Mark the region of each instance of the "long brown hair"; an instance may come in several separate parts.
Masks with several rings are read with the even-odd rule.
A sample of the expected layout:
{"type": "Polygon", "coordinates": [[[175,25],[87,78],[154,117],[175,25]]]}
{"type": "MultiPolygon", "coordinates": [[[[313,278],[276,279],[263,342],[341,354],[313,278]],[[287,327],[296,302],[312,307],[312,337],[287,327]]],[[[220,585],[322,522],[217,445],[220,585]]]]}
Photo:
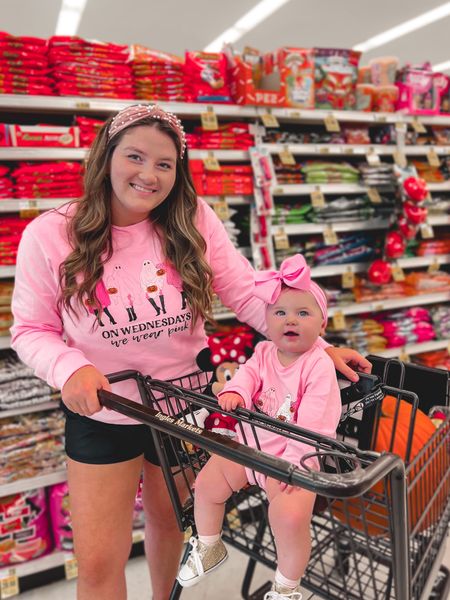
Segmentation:
{"type": "Polygon", "coordinates": [[[146,125],[158,128],[172,139],[177,149],[176,181],[168,197],[148,215],[158,233],[166,259],[170,261],[181,277],[188,304],[192,312],[193,324],[200,318],[210,321],[212,308],[212,271],[205,259],[206,242],[196,227],[197,198],[189,171],[187,152],[180,158],[180,141],[173,129],[166,122],[146,117],[126,128],[108,141],[108,131],[111,119],[106,122],[99,132],[90,150],[84,177],[85,193],[76,203],[75,213],[69,219],[67,225],[68,239],[73,249],[60,267],[61,296],[59,302],[68,312],[76,314],[73,301],[84,308],[88,306],[102,313],[102,308],[95,292],[96,286],[103,276],[105,263],[111,258],[113,252],[111,230],[111,201],[112,189],[109,172],[112,155],[125,132],[136,126],[146,125]]]}

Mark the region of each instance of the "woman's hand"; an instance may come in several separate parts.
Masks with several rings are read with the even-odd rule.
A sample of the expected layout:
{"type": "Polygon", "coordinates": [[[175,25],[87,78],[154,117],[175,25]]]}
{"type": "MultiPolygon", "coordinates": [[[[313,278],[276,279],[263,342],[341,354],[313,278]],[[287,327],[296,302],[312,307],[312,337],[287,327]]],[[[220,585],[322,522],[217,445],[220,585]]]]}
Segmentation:
{"type": "Polygon", "coordinates": [[[245,404],[244,400],[240,394],[233,392],[226,392],[220,395],[218,399],[219,406],[226,411],[232,411],[241,406],[245,408],[245,404]]]}
{"type": "Polygon", "coordinates": [[[90,416],[102,409],[97,396],[97,391],[101,389],[111,391],[110,384],[105,376],[92,366],[86,366],[77,370],[66,382],[62,389],[62,400],[68,409],[83,416],[90,416]]]}
{"type": "Polygon", "coordinates": [[[324,349],[333,361],[336,369],[351,381],[356,382],[360,379],[353,369],[366,373],[370,373],[372,369],[371,363],[356,351],[352,349],[344,347],[336,347],[330,346],[324,349]]]}

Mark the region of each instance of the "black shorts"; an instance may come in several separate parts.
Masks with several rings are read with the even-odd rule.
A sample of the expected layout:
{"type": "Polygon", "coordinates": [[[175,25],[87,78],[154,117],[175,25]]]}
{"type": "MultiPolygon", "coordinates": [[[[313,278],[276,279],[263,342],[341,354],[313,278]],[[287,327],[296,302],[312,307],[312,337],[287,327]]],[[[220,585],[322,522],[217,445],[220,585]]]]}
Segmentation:
{"type": "MultiPolygon", "coordinates": [[[[75,461],[90,464],[110,464],[128,461],[141,455],[152,464],[160,465],[151,430],[147,425],[140,424],[132,425],[120,425],[105,423],[80,415],[69,410],[62,402],[62,408],[66,416],[65,431],[65,448],[67,456],[75,461]]],[[[175,466],[179,464],[183,453],[180,441],[165,434],[160,434],[163,442],[166,456],[170,465],[175,466]]]]}

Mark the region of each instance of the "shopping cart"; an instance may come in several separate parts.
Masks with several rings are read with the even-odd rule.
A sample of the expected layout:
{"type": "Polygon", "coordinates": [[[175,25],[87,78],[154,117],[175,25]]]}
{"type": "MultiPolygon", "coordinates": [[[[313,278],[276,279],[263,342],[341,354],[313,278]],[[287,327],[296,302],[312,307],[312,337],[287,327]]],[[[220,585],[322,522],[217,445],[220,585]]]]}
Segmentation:
{"type": "MultiPolygon", "coordinates": [[[[284,482],[302,487],[318,494],[312,522],[312,553],[301,585],[323,598],[345,600],[377,599],[418,600],[445,598],[448,591],[448,579],[445,572],[439,572],[440,596],[433,587],[442,558],[450,516],[450,414],[447,395],[440,400],[439,413],[446,416],[433,435],[416,454],[413,434],[419,403],[417,394],[401,389],[404,375],[400,366],[400,386],[394,387],[380,382],[369,391],[351,387],[343,392],[343,413],[337,439],[330,439],[259,413],[241,409],[229,414],[236,418],[237,426],[244,441],[253,441],[256,449],[205,429],[197,418],[200,410],[217,411],[217,402],[203,391],[208,389],[204,372],[194,373],[170,382],[156,380],[131,371],[109,375],[111,383],[131,378],[136,381],[143,403],[139,404],[106,391],[98,392],[102,404],[150,426],[180,529],[185,532],[190,526],[194,531],[192,483],[212,452],[284,482]],[[310,446],[311,450],[302,460],[302,468],[262,452],[257,439],[265,429],[310,446]],[[396,439],[403,438],[404,461],[392,452],[378,453],[372,449],[382,434],[390,450],[395,449],[396,439]],[[389,396],[392,413],[387,433],[383,409],[385,396],[389,396]],[[320,467],[319,471],[311,467],[317,460],[320,467]]],[[[250,588],[256,564],[261,563],[275,569],[276,563],[275,543],[267,520],[267,502],[263,491],[254,485],[235,493],[227,503],[222,539],[250,557],[241,590],[243,599],[256,600],[263,597],[270,583],[251,593],[250,588]]],[[[176,582],[170,598],[174,600],[180,597],[182,589],[176,582]]],[[[389,363],[384,374],[384,382],[388,377],[389,363]]],[[[188,547],[182,561],[187,559],[188,547]]]]}

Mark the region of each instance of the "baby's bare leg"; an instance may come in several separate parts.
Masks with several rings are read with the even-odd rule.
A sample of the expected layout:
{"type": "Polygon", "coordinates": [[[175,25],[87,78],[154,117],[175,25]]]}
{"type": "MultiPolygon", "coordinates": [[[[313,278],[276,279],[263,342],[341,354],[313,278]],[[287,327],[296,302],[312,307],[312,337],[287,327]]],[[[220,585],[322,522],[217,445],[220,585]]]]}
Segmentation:
{"type": "Polygon", "coordinates": [[[224,516],[225,503],[232,493],[240,489],[247,483],[247,479],[244,467],[222,457],[213,455],[197,477],[195,484],[195,496],[194,513],[198,534],[204,536],[214,535],[220,533],[224,516]]]}
{"type": "Polygon", "coordinates": [[[309,561],[311,546],[310,524],[315,497],[315,493],[299,488],[295,488],[289,493],[280,491],[278,481],[268,478],[266,489],[269,501],[269,520],[275,539],[277,552],[278,568],[282,575],[291,580],[297,580],[302,577],[309,561]]]}

